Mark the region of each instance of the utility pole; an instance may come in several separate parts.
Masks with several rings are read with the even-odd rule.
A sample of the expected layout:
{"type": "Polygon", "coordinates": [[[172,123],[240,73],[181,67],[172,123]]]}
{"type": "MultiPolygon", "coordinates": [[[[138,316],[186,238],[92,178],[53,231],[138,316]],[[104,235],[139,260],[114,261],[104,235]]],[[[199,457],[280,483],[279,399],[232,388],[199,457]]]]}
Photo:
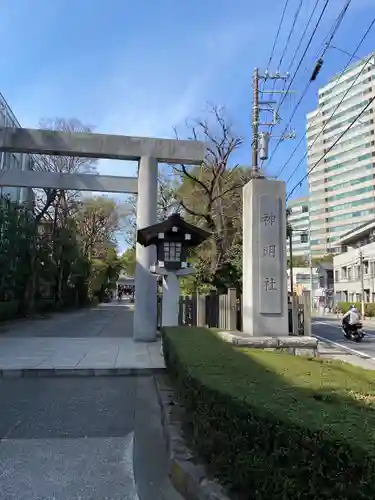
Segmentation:
{"type": "MultiPolygon", "coordinates": [[[[276,125],[281,121],[278,113],[277,102],[269,100],[259,100],[259,94],[282,94],[291,93],[291,91],[277,90],[259,90],[259,84],[260,80],[286,80],[290,74],[282,75],[278,72],[272,75],[267,72],[260,76],[258,68],[255,68],[253,72],[253,95],[252,118],[252,142],[251,146],[252,154],[252,176],[256,178],[260,176],[259,167],[259,159],[264,160],[268,158],[268,144],[271,136],[269,132],[260,132],[259,126],[268,126],[272,127],[276,125]],[[272,121],[268,122],[261,122],[261,112],[271,112],[273,116],[272,121]]],[[[295,132],[290,132],[278,137],[272,137],[282,140],[295,138],[295,132]]]]}
{"type": "Polygon", "coordinates": [[[252,175],[257,176],[259,171],[258,164],[258,158],[259,136],[259,77],[258,68],[255,68],[253,72],[253,97],[252,120],[252,175]]]}
{"type": "Polygon", "coordinates": [[[313,265],[311,247],[311,229],[310,220],[309,223],[308,233],[309,253],[309,263],[310,291],[311,289],[310,296],[310,302],[311,314],[312,314],[314,307],[314,300],[313,279],[313,265]]]}
{"type": "Polygon", "coordinates": [[[313,281],[313,269],[311,252],[310,250],[309,255],[309,268],[310,288],[311,292],[310,299],[310,305],[311,311],[313,310],[314,300],[313,281]]]}
{"type": "Polygon", "coordinates": [[[363,255],[362,250],[359,250],[360,274],[361,297],[361,310],[362,320],[365,316],[365,310],[364,291],[364,272],[363,255]]]}
{"type": "Polygon", "coordinates": [[[296,299],[294,292],[294,287],[293,264],[293,247],[292,243],[293,231],[292,226],[287,222],[287,233],[289,245],[289,267],[290,283],[291,305],[291,312],[292,316],[291,317],[292,328],[291,335],[298,335],[298,307],[296,299]]]}
{"type": "Polygon", "coordinates": [[[293,231],[290,225],[288,227],[288,232],[289,252],[289,262],[290,282],[290,290],[292,297],[294,293],[294,287],[293,266],[293,250],[292,239],[293,231]]]}

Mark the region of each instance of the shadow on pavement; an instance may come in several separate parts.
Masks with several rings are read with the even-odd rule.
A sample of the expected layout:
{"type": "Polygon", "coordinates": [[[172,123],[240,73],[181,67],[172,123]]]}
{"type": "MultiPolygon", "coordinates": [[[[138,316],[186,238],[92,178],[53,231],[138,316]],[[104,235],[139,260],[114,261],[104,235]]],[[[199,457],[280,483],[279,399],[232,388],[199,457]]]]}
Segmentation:
{"type": "Polygon", "coordinates": [[[4,328],[0,338],[13,337],[45,337],[60,338],[113,337],[122,337],[127,338],[132,337],[133,329],[133,307],[127,302],[114,302],[101,304],[92,308],[66,313],[57,313],[43,319],[9,323],[4,328]]]}

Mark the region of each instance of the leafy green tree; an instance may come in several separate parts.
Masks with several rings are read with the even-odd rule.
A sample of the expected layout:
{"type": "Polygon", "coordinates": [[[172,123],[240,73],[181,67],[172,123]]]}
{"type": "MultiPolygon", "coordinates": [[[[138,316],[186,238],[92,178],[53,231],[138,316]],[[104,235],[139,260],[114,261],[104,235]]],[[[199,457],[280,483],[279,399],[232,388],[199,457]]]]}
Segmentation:
{"type": "Polygon", "coordinates": [[[135,276],[136,262],[136,253],[135,246],[131,246],[133,247],[130,247],[122,254],[120,258],[121,268],[124,273],[128,276],[135,276]]]}

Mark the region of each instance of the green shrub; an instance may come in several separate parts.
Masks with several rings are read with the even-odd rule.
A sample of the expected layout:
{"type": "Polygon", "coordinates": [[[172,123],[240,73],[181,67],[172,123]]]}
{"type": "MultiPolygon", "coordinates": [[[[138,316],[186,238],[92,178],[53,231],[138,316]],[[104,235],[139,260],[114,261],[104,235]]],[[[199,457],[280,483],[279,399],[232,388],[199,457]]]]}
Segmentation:
{"type": "MultiPolygon", "coordinates": [[[[360,311],[361,311],[361,302],[338,302],[337,305],[338,309],[344,314],[348,311],[351,306],[351,305],[355,305],[356,308],[360,311]]],[[[375,303],[365,303],[365,316],[370,317],[374,317],[375,315],[375,303]]]]}
{"type": "Polygon", "coordinates": [[[19,305],[18,301],[8,301],[6,302],[0,302],[0,321],[6,321],[14,319],[18,316],[19,309],[19,305]]]}
{"type": "Polygon", "coordinates": [[[365,306],[365,315],[368,317],[374,317],[375,315],[375,303],[366,303],[365,306]]]}
{"type": "Polygon", "coordinates": [[[271,499],[294,500],[350,499],[367,500],[375,498],[375,438],[373,432],[375,421],[374,405],[375,395],[374,373],[341,363],[324,361],[257,350],[236,349],[218,339],[213,332],[203,328],[163,328],[163,348],[168,371],[179,398],[187,410],[187,426],[194,446],[213,474],[243,499],[267,500],[271,499]]]}
{"type": "Polygon", "coordinates": [[[361,310],[361,303],[359,302],[346,302],[340,301],[342,302],[338,302],[337,305],[338,309],[340,310],[342,314],[345,314],[350,308],[353,304],[360,312],[361,310]]]}

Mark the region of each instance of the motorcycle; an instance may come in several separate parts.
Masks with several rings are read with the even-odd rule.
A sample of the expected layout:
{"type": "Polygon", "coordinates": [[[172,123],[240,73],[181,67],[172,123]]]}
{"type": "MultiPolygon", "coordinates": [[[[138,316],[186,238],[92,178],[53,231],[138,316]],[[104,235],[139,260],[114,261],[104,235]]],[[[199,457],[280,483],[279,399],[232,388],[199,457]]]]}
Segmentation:
{"type": "Polygon", "coordinates": [[[345,338],[352,341],[361,342],[365,334],[362,323],[359,323],[355,325],[351,325],[350,324],[351,328],[348,328],[348,326],[344,324],[342,326],[342,330],[344,334],[345,338]]]}

